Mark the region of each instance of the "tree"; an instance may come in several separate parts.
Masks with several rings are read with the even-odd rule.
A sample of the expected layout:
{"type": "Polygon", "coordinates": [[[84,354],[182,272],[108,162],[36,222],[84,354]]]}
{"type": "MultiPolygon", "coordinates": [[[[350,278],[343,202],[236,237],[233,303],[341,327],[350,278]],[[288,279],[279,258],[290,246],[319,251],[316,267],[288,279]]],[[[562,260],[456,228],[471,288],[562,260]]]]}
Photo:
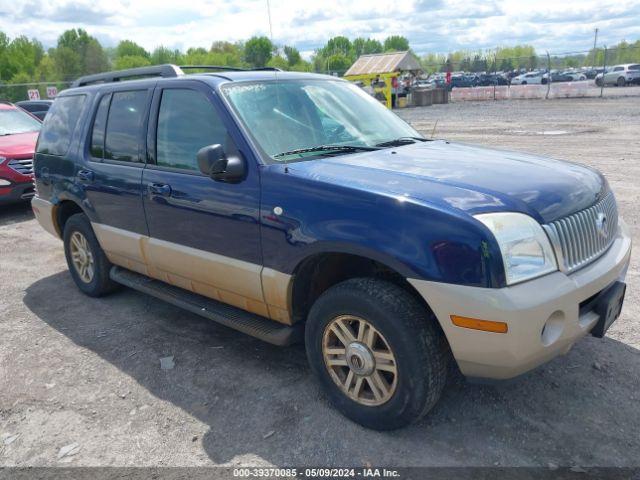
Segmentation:
{"type": "Polygon", "coordinates": [[[409,50],[409,42],[405,37],[397,35],[387,37],[384,41],[384,51],[388,52],[391,51],[405,51],[409,50]]]}
{"type": "Polygon", "coordinates": [[[113,69],[120,70],[132,68],[142,67],[150,65],[150,60],[144,56],[138,55],[127,55],[118,57],[114,60],[113,69]]]}
{"type": "Polygon", "coordinates": [[[167,64],[167,63],[178,64],[182,63],[183,56],[179,50],[171,50],[169,47],[159,46],[154,49],[150,57],[150,61],[152,65],[167,64]]]}
{"type": "Polygon", "coordinates": [[[52,55],[56,64],[56,68],[62,80],[63,79],[72,79],[82,75],[108,70],[109,66],[108,59],[105,52],[97,39],[88,35],[86,31],[82,29],[71,29],[64,32],[58,39],[57,47],[53,50],[52,55]]]}
{"type": "Polygon", "coordinates": [[[261,36],[263,37],[253,37],[247,41],[244,47],[244,56],[246,61],[251,65],[258,68],[265,67],[271,58],[274,48],[272,42],[267,37],[261,36]]]}
{"type": "Polygon", "coordinates": [[[381,53],[384,51],[382,45],[379,41],[374,39],[360,37],[353,40],[352,45],[353,51],[357,59],[360,55],[381,53]]]}
{"type": "Polygon", "coordinates": [[[289,70],[290,65],[286,59],[279,55],[276,55],[271,58],[267,64],[267,66],[281,69],[282,70],[289,70]]]}
{"type": "Polygon", "coordinates": [[[300,62],[301,60],[301,56],[299,51],[295,47],[289,46],[284,46],[284,53],[286,57],[288,65],[291,66],[296,64],[300,62]]]}
{"type": "Polygon", "coordinates": [[[149,59],[150,55],[145,49],[136,43],[130,40],[123,40],[118,43],[115,53],[116,58],[121,57],[129,56],[134,57],[143,57],[149,59]]]}

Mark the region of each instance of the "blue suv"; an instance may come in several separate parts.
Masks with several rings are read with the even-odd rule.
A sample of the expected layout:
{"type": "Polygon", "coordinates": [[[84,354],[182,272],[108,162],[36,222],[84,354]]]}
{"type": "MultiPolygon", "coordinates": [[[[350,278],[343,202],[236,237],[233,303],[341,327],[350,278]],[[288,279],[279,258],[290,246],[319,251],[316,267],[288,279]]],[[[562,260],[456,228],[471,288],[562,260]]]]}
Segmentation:
{"type": "Polygon", "coordinates": [[[212,66],[186,75],[180,67],[166,65],[82,77],[57,97],[45,120],[36,148],[34,212],[43,228],[63,240],[69,270],[79,289],[90,296],[103,296],[123,284],[279,346],[304,340],[309,362],[331,402],[350,419],[373,429],[394,429],[417,420],[434,406],[454,365],[466,376],[502,380],[516,376],[566,352],[585,334],[602,337],[621,311],[631,247],[629,231],[618,215],[615,198],[603,176],[589,167],[534,156],[427,139],[353,84],[331,76],[273,71],[235,71],[212,66]]]}

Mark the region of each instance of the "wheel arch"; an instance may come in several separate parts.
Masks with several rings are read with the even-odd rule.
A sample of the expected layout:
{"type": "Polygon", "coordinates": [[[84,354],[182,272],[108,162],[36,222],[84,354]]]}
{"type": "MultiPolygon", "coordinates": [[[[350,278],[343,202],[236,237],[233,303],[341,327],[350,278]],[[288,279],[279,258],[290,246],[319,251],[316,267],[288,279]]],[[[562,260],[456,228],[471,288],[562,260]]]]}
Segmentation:
{"type": "Polygon", "coordinates": [[[299,261],[293,272],[289,293],[289,303],[293,322],[304,321],[312,305],[326,290],[339,283],[353,278],[370,277],[386,280],[399,286],[409,292],[422,305],[431,312],[433,312],[425,300],[407,279],[411,276],[411,270],[395,261],[388,261],[384,257],[365,255],[347,251],[332,250],[321,252],[314,252],[299,261]]]}

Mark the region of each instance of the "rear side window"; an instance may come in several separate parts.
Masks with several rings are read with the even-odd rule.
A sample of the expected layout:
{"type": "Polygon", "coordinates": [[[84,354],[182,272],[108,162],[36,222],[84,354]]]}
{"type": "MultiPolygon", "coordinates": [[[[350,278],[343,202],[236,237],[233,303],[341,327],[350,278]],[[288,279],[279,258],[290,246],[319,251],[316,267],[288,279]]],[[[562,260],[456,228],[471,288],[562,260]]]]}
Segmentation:
{"type": "Polygon", "coordinates": [[[60,97],[54,102],[47,115],[39,137],[37,151],[40,153],[61,156],[66,154],[69,148],[71,142],[71,138],[78,122],[86,97],[85,95],[74,95],[60,97]]]}
{"type": "Polygon", "coordinates": [[[219,144],[229,149],[230,138],[228,138],[226,128],[214,108],[204,94],[193,90],[179,89],[167,89],[163,91],[158,117],[156,146],[157,150],[157,165],[167,167],[195,171],[199,171],[196,156],[197,152],[203,147],[214,144],[219,144]]]}
{"type": "Polygon", "coordinates": [[[104,156],[104,152],[105,130],[111,94],[104,96],[100,101],[94,122],[90,149],[91,155],[93,157],[102,159],[104,156]]]}
{"type": "Polygon", "coordinates": [[[129,162],[140,162],[140,147],[141,133],[147,101],[147,90],[139,91],[113,92],[107,120],[104,153],[105,159],[129,162]]]}
{"type": "Polygon", "coordinates": [[[635,65],[631,65],[627,68],[630,70],[632,70],[636,71],[640,70],[640,64],[633,64],[635,65]]]}

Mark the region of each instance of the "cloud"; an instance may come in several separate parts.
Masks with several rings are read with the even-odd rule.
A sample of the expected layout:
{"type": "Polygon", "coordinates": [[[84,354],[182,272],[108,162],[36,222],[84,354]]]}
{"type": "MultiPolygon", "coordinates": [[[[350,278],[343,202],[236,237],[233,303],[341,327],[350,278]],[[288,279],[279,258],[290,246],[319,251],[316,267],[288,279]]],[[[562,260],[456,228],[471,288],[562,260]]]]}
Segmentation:
{"type": "MultiPolygon", "coordinates": [[[[270,0],[273,36],[275,43],[294,45],[307,56],[333,36],[344,35],[348,37],[367,36],[382,40],[389,35],[405,35],[417,53],[440,53],[461,49],[472,51],[517,43],[529,43],[540,51],[560,52],[589,50],[593,43],[593,29],[599,27],[599,44],[613,44],[623,39],[634,40],[640,38],[640,0],[487,0],[475,2],[464,0],[406,0],[402,2],[373,2],[369,0],[324,0],[320,2],[309,0],[270,0]]],[[[271,35],[265,0],[191,0],[182,7],[169,0],[25,0],[11,3],[7,0],[0,0],[0,29],[12,37],[19,35],[35,36],[47,46],[52,46],[63,30],[77,26],[87,29],[90,34],[114,44],[121,39],[132,39],[150,50],[161,44],[173,47],[208,46],[215,40],[239,41],[254,35],[271,35]]]]}

